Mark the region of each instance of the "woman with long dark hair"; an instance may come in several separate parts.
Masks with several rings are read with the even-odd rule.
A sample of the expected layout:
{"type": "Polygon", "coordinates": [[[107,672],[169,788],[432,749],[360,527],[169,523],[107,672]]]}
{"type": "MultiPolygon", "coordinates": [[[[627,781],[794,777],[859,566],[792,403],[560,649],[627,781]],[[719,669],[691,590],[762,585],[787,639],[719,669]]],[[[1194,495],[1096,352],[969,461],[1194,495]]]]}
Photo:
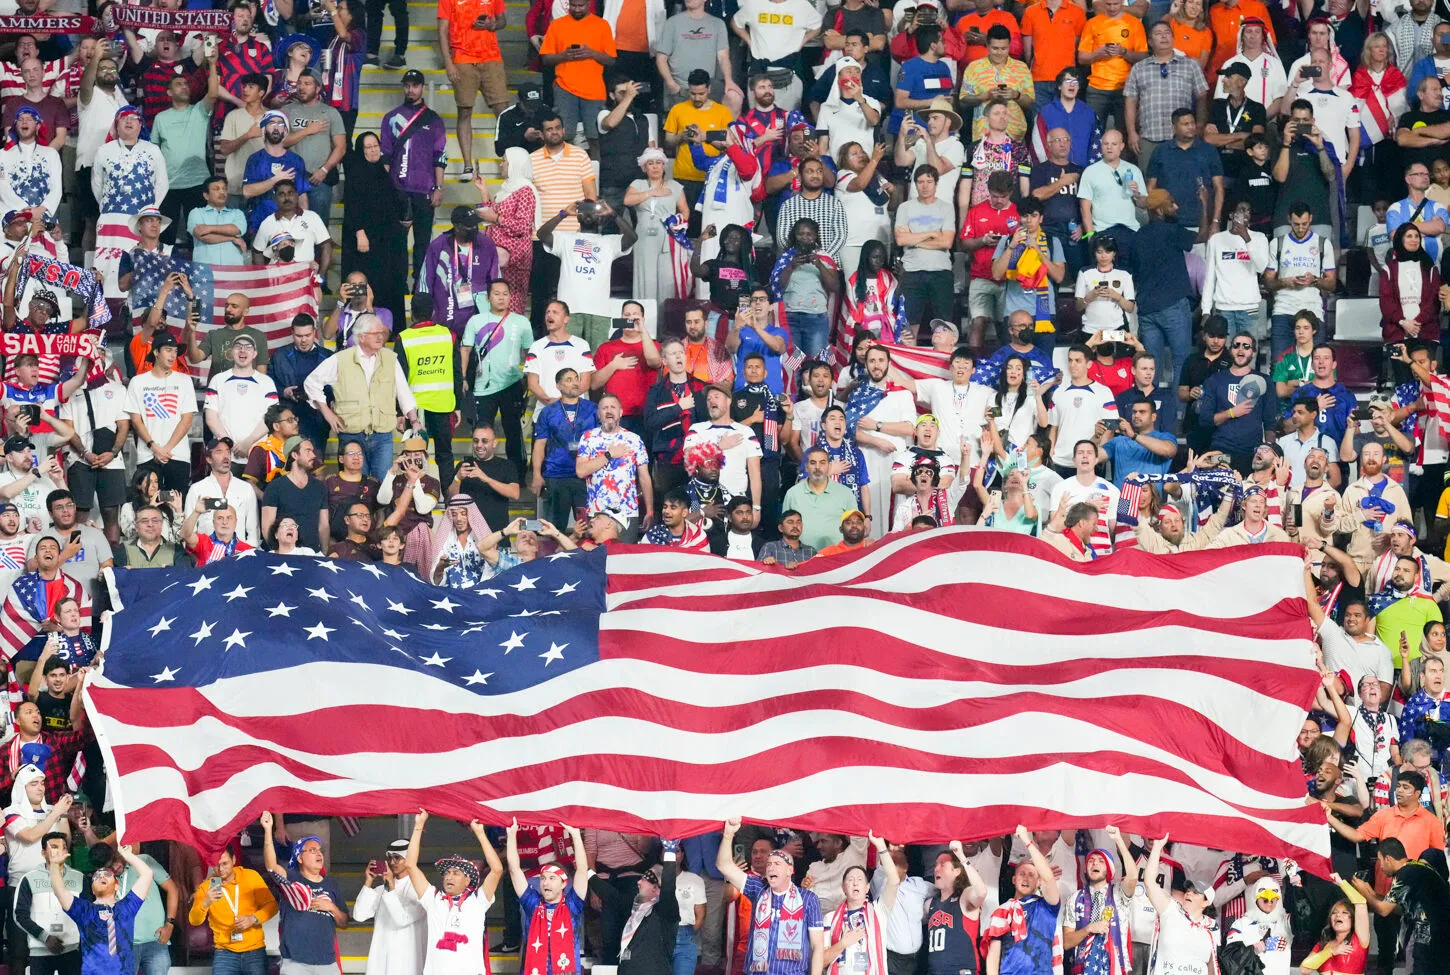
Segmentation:
{"type": "Polygon", "coordinates": [[[899,281],[888,266],[889,254],[885,243],[871,238],[861,246],[858,266],[850,272],[844,291],[843,316],[852,336],[858,335],[863,329],[884,341],[897,343],[908,329],[904,299],[900,293],[899,281]]]}
{"type": "Polygon", "coordinates": [[[1409,337],[1433,347],[1440,338],[1439,314],[1441,303],[1441,275],[1423,246],[1422,234],[1415,224],[1405,223],[1396,230],[1380,282],[1380,305],[1382,316],[1382,332],[1385,343],[1403,342],[1409,337]]]}
{"type": "Polygon", "coordinates": [[[403,203],[391,181],[383,160],[380,140],[376,134],[366,131],[355,138],[353,150],[344,161],[347,189],[344,200],[342,234],[342,275],[344,279],[354,271],[364,272],[373,291],[375,306],[389,309],[398,328],[406,321],[404,299],[408,276],[406,232],[401,223],[404,214],[403,203]]]}
{"type": "Polygon", "coordinates": [[[1337,902],[1330,908],[1326,925],[1322,932],[1320,941],[1300,965],[1300,971],[1306,975],[1315,972],[1342,975],[1365,975],[1371,929],[1366,898],[1336,873],[1330,877],[1344,892],[1347,898],[1337,902]]]}
{"type": "Polygon", "coordinates": [[[992,424],[1009,449],[1022,446],[1037,428],[1048,425],[1048,415],[1040,387],[1031,381],[1031,367],[1026,358],[1016,353],[1007,357],[1000,372],[992,405],[996,414],[992,424]]]}
{"type": "Polygon", "coordinates": [[[892,240],[892,221],[886,210],[891,198],[891,184],[877,171],[886,150],[884,144],[878,143],[869,151],[858,142],[847,142],[837,151],[839,162],[834,194],[841,203],[847,219],[847,236],[841,251],[840,267],[848,274],[855,271],[859,264],[861,252],[867,242],[873,240],[886,244],[892,240]]]}
{"type": "Polygon", "coordinates": [[[164,519],[162,538],[179,546],[181,542],[180,526],[183,520],[183,498],[173,490],[165,500],[161,496],[161,483],[156,469],[148,465],[138,467],[131,481],[128,500],[122,505],[118,517],[118,524],[123,542],[134,542],[137,537],[135,518],[136,511],[147,506],[153,506],[162,512],[164,519]]]}
{"type": "MultiPolygon", "coordinates": [[[[749,230],[737,224],[729,224],[719,231],[719,248],[716,256],[708,260],[700,260],[702,247],[698,245],[691,259],[691,270],[701,284],[707,287],[712,308],[708,318],[712,336],[721,315],[734,317],[741,301],[746,300],[757,285],[752,238],[749,230]]],[[[716,235],[717,231],[713,224],[703,228],[700,243],[716,235]]]]}

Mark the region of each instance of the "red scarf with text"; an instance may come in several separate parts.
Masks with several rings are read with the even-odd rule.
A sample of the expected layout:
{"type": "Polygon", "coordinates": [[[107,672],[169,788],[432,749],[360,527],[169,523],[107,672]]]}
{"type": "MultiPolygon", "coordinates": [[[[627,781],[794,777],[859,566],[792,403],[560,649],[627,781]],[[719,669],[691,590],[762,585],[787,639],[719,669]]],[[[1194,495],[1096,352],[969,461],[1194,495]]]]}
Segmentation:
{"type": "Polygon", "coordinates": [[[554,975],[563,975],[576,972],[575,955],[576,944],[573,926],[572,913],[562,898],[557,904],[548,905],[541,900],[532,913],[526,938],[522,972],[526,975],[550,973],[554,975]]]}

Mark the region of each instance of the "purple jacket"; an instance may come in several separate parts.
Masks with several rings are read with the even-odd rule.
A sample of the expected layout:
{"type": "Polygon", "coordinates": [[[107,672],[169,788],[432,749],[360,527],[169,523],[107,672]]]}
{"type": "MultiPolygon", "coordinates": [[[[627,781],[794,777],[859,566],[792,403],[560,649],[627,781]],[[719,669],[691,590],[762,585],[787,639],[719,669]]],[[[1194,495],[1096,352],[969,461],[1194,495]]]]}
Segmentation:
{"type": "Polygon", "coordinates": [[[389,164],[392,183],[401,193],[430,194],[437,185],[435,167],[445,166],[447,127],[443,119],[435,112],[424,105],[421,109],[423,114],[414,121],[415,107],[403,104],[384,115],[380,128],[380,142],[384,161],[389,164]]]}
{"type": "MultiPolygon", "coordinates": [[[[457,245],[451,230],[435,237],[426,249],[422,270],[423,289],[434,298],[434,321],[446,325],[457,335],[462,332],[469,318],[478,311],[473,303],[459,304],[457,281],[462,279],[462,273],[454,270],[460,250],[466,258],[470,247],[457,245]]],[[[468,280],[473,298],[485,294],[490,284],[501,276],[497,250],[491,239],[475,231],[471,249],[468,280]]]]}

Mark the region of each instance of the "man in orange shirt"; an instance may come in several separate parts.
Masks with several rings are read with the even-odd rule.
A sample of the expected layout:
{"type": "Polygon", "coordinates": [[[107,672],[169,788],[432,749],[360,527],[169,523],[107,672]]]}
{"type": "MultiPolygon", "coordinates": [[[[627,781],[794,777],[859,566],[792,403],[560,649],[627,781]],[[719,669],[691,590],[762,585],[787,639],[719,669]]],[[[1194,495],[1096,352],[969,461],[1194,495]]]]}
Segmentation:
{"type": "Polygon", "coordinates": [[[569,0],[568,16],[553,21],[545,33],[540,50],[545,65],[555,68],[554,106],[563,122],[566,140],[572,140],[581,120],[593,154],[596,158],[599,137],[598,114],[604,107],[606,92],[603,75],[604,69],[614,64],[616,55],[614,35],[607,21],[591,13],[589,0],[569,0]]]}
{"type": "Polygon", "coordinates": [[[1096,114],[1104,132],[1111,128],[1123,129],[1125,124],[1124,105],[1122,91],[1132,65],[1146,56],[1148,51],[1146,35],[1140,18],[1123,12],[1124,0],[1102,0],[1100,14],[1087,20],[1078,48],[1077,62],[1090,70],[1085,100],[1096,114]]]}
{"type": "Polygon", "coordinates": [[[1030,5],[1023,14],[1021,27],[1023,58],[1031,67],[1035,93],[1035,109],[1040,110],[1058,96],[1056,77],[1063,70],[1074,65],[1077,46],[1087,22],[1085,10],[1072,0],[1043,0],[1030,5]]]}
{"type": "Polygon", "coordinates": [[[1209,23],[1214,39],[1214,47],[1206,75],[1210,85],[1214,84],[1217,74],[1224,62],[1238,53],[1239,32],[1242,21],[1247,18],[1258,18],[1264,24],[1270,40],[1277,44],[1277,40],[1267,8],[1261,0],[1221,0],[1208,8],[1209,23]]]}
{"type": "Polygon", "coordinates": [[[868,532],[866,516],[860,510],[852,509],[842,515],[840,526],[842,541],[824,548],[817,552],[818,556],[829,556],[864,549],[872,543],[867,536],[868,532]]]}
{"type": "Polygon", "coordinates": [[[987,53],[987,33],[991,26],[999,23],[1008,30],[1011,36],[1009,56],[1017,60],[1023,60],[1023,43],[1018,23],[1011,13],[995,7],[995,0],[974,0],[976,8],[974,12],[964,15],[955,22],[955,27],[967,43],[967,63],[985,57],[987,53]]]}
{"type": "MultiPolygon", "coordinates": [[[[1418,772],[1412,770],[1399,772],[1395,793],[1395,805],[1378,811],[1365,823],[1357,829],[1347,825],[1337,818],[1332,811],[1326,813],[1329,826],[1345,838],[1356,843],[1394,838],[1400,841],[1411,858],[1418,859],[1425,849],[1445,850],[1445,829],[1439,818],[1421,805],[1420,798],[1427,780],[1418,772]]],[[[1382,896],[1389,890],[1390,879],[1377,869],[1374,890],[1382,896]]]]}
{"type": "Polygon", "coordinates": [[[457,112],[457,135],[464,166],[462,177],[464,182],[471,182],[474,174],[472,159],[472,110],[480,90],[491,110],[497,115],[509,105],[505,68],[495,32],[506,25],[505,0],[439,0],[437,12],[439,49],[444,68],[453,87],[457,112]]]}

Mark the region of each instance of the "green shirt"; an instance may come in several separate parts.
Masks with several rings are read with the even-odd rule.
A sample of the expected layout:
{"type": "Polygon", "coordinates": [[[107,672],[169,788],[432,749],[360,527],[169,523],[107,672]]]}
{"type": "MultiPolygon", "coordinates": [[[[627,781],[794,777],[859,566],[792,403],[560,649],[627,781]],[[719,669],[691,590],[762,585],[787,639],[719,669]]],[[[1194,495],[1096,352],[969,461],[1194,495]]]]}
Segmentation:
{"type": "Polygon", "coordinates": [[[207,137],[211,114],[210,107],[199,101],[182,109],[169,108],[159,113],[152,124],[151,141],[159,147],[166,165],[171,189],[190,188],[202,185],[211,174],[206,155],[207,137]]]}
{"type": "Polygon", "coordinates": [[[1375,616],[1376,635],[1383,644],[1391,649],[1395,667],[1400,668],[1405,662],[1401,660],[1400,641],[1402,634],[1407,638],[1411,659],[1418,656],[1424,625],[1431,621],[1443,621],[1441,609],[1433,598],[1422,596],[1401,598],[1375,616]]]}
{"type": "Polygon", "coordinates": [[[501,321],[493,311],[487,310],[474,315],[467,322],[461,344],[474,349],[477,359],[474,395],[480,397],[497,393],[523,380],[521,364],[526,347],[533,339],[531,326],[528,319],[516,313],[506,313],[501,321]]]}
{"type": "Polygon", "coordinates": [[[825,492],[818,493],[811,488],[808,481],[802,480],[787,491],[781,510],[794,510],[800,513],[803,523],[801,543],[819,550],[841,541],[840,524],[844,512],[859,509],[855,492],[835,481],[828,482],[825,492]]]}
{"type": "MultiPolygon", "coordinates": [[[[156,942],[156,931],[163,926],[166,920],[165,907],[165,894],[160,886],[171,878],[169,874],[152,856],[140,853],[140,859],[153,870],[153,881],[141,908],[135,917],[133,943],[142,944],[156,942]]],[[[139,878],[135,868],[127,865],[117,896],[118,901],[134,888],[139,878]]]]}

